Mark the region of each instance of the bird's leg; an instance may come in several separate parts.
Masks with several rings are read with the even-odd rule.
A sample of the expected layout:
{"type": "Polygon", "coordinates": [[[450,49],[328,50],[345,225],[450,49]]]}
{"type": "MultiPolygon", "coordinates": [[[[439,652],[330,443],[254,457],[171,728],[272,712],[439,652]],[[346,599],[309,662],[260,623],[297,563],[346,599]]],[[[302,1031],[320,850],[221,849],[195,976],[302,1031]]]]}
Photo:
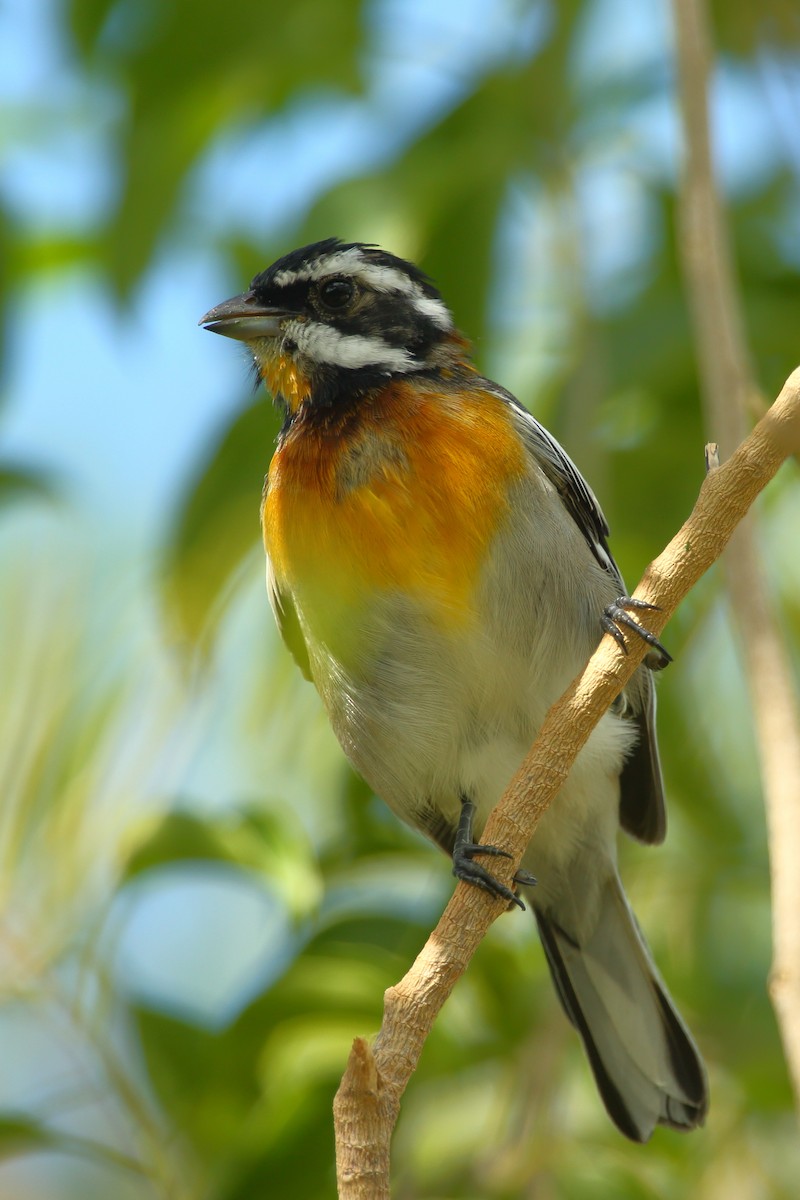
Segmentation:
{"type": "MultiPolygon", "coordinates": [[[[498,880],[485,868],[473,861],[476,855],[512,858],[509,853],[493,845],[475,844],[472,839],[472,829],[475,812],[475,804],[466,796],[462,794],[460,816],[452,855],[453,873],[458,879],[479,887],[493,895],[506,899],[509,903],[524,909],[525,906],[517,894],[498,880]]],[[[513,878],[514,882],[528,886],[535,885],[536,879],[526,871],[518,871],[513,878]]]]}

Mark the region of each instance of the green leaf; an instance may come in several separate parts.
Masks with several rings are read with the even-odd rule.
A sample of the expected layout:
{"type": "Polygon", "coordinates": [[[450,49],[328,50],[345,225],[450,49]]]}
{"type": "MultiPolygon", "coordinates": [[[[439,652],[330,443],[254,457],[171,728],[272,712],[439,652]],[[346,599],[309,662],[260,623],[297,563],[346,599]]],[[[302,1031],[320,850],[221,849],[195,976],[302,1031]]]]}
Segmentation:
{"type": "Polygon", "coordinates": [[[27,1115],[14,1112],[0,1112],[0,1159],[43,1149],[57,1149],[59,1140],[58,1135],[34,1118],[27,1115]]]}
{"type": "Polygon", "coordinates": [[[95,47],[109,16],[114,9],[119,7],[117,0],[72,0],[67,6],[67,21],[78,51],[87,57],[95,47]]]}
{"type": "Polygon", "coordinates": [[[731,3],[726,0],[711,0],[712,34],[719,45],[737,54],[750,55],[762,48],[768,46],[783,49],[800,45],[800,12],[795,0],[762,0],[757,4],[745,4],[731,3]]]}
{"type": "Polygon", "coordinates": [[[148,832],[131,854],[121,873],[122,883],[127,882],[147,871],[186,862],[214,862],[231,864],[260,874],[278,894],[298,919],[315,908],[318,889],[318,869],[308,837],[289,810],[269,811],[262,802],[259,806],[237,808],[214,817],[200,817],[186,808],[177,807],[160,819],[148,832]]]}
{"type": "Polygon", "coordinates": [[[0,506],[20,499],[35,498],[54,500],[57,494],[52,476],[42,470],[36,468],[0,462],[0,506]]]}
{"type": "Polygon", "coordinates": [[[225,1031],[214,1032],[187,1024],[171,1016],[138,1007],[134,1013],[150,1079],[162,1104],[183,1134],[191,1140],[200,1157],[211,1161],[235,1142],[238,1128],[259,1096],[257,1065],[263,1033],[256,1029],[243,1034],[238,1022],[225,1031]]]}
{"type": "Polygon", "coordinates": [[[246,1130],[246,1143],[231,1160],[211,1193],[211,1200],[252,1200],[256,1197],[307,1197],[311,1200],[336,1196],[335,1152],[331,1111],[334,1088],[325,1086],[289,1097],[277,1112],[257,1113],[246,1130]]]}
{"type": "Polygon", "coordinates": [[[185,810],[174,810],[166,815],[149,835],[131,855],[123,871],[122,879],[127,881],[149,870],[182,861],[210,860],[214,861],[235,862],[236,858],[230,851],[211,823],[198,817],[185,810]]]}

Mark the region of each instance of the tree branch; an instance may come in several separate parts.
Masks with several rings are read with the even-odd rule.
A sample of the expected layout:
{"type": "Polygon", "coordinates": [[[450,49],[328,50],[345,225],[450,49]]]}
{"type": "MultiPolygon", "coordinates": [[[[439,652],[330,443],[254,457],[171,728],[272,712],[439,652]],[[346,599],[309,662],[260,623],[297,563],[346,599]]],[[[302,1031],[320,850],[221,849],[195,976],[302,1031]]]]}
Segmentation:
{"type": "MultiPolygon", "coordinates": [[[[406,976],[385,994],[384,1020],[372,1051],[364,1039],[356,1039],[334,1104],[340,1200],[387,1200],[389,1196],[390,1141],[402,1095],[436,1017],[492,922],[505,910],[502,902],[475,888],[459,883],[435,930],[406,976]]],[[[705,476],[694,511],[663,553],[648,567],[635,595],[660,607],[647,622],[657,635],[683,598],[721,552],[752,503],[786,457],[800,450],[800,367],[792,375],[773,406],[727,463],[705,476]]],[[[482,836],[512,853],[512,861],[498,860],[497,875],[509,883],[538,823],[565,780],[575,758],[605,711],[633,674],[648,648],[641,639],[630,640],[627,655],[606,635],[584,671],[552,707],[533,746],[489,820],[482,836]]]]}
{"type": "MultiPolygon", "coordinates": [[[[737,532],[724,561],[734,617],[744,650],[744,663],[754,718],[767,818],[772,894],[773,959],[769,987],[779,1026],[797,1107],[800,1112],[800,828],[800,713],[789,666],[790,660],[766,585],[754,518],[746,520],[737,532]]],[[[714,176],[707,101],[711,54],[707,12],[704,0],[673,0],[685,158],[679,201],[680,250],[691,309],[703,388],[706,428],[727,449],[741,441],[758,393],[750,360],[724,213],[714,176]]]]}

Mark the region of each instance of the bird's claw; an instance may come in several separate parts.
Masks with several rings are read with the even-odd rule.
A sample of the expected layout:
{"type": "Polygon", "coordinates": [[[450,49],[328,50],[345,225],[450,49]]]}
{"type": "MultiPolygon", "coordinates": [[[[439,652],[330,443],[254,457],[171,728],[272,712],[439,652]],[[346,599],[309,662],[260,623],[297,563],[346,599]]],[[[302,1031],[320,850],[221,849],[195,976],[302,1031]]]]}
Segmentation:
{"type": "MultiPolygon", "coordinates": [[[[506,851],[493,845],[474,843],[472,839],[472,824],[475,808],[471,801],[464,799],[452,858],[454,876],[458,879],[478,887],[493,895],[507,900],[510,906],[514,905],[524,910],[525,906],[521,899],[513,890],[502,883],[484,867],[473,860],[476,855],[507,858],[513,857],[506,851]]],[[[528,871],[518,870],[513,877],[513,882],[526,886],[535,886],[536,880],[528,871]]]]}
{"type": "Polygon", "coordinates": [[[657,637],[631,616],[629,610],[640,611],[660,611],[657,606],[637,598],[629,597],[623,595],[607,606],[601,617],[602,628],[613,637],[624,653],[628,652],[622,628],[632,631],[652,648],[646,659],[647,665],[654,670],[663,669],[672,661],[672,657],[657,637]]]}

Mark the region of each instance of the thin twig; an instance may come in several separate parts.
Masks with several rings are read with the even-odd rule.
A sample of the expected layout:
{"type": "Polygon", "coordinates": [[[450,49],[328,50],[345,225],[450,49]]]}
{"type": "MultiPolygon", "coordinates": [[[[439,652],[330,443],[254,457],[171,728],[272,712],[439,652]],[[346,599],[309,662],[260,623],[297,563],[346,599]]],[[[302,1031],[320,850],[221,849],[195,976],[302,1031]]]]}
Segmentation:
{"type": "MultiPolygon", "coordinates": [[[[740,526],[726,555],[725,566],[733,613],[744,650],[745,669],[754,717],[767,818],[772,894],[773,959],[769,987],[781,1034],[797,1106],[800,1113],[800,829],[800,713],[789,666],[790,659],[767,589],[755,522],[752,516],[740,526]]],[[[691,308],[702,381],[707,430],[728,450],[742,439],[757,395],[724,214],[715,181],[708,120],[708,81],[712,56],[705,0],[673,0],[685,151],[685,161],[679,200],[680,250],[691,308]]]]}
{"type": "MultiPolygon", "coordinates": [[[[503,903],[474,888],[459,884],[435,930],[406,976],[385,994],[384,1020],[373,1049],[362,1038],[356,1040],[334,1104],[339,1192],[340,1200],[389,1200],[390,1139],[403,1093],[437,1015],[492,922],[505,910],[503,903]]],[[[656,635],[697,580],[719,556],[752,503],[786,457],[800,450],[800,367],[787,382],[778,399],[729,461],[705,476],[694,511],[664,552],[649,566],[635,594],[660,608],[647,620],[656,635]]],[[[639,638],[629,644],[627,655],[606,635],[584,671],[549,712],[535,743],[486,825],[482,838],[508,850],[513,857],[496,872],[509,883],[540,819],[563,784],[576,757],[599,720],[645,656],[646,644],[639,638]]]]}

